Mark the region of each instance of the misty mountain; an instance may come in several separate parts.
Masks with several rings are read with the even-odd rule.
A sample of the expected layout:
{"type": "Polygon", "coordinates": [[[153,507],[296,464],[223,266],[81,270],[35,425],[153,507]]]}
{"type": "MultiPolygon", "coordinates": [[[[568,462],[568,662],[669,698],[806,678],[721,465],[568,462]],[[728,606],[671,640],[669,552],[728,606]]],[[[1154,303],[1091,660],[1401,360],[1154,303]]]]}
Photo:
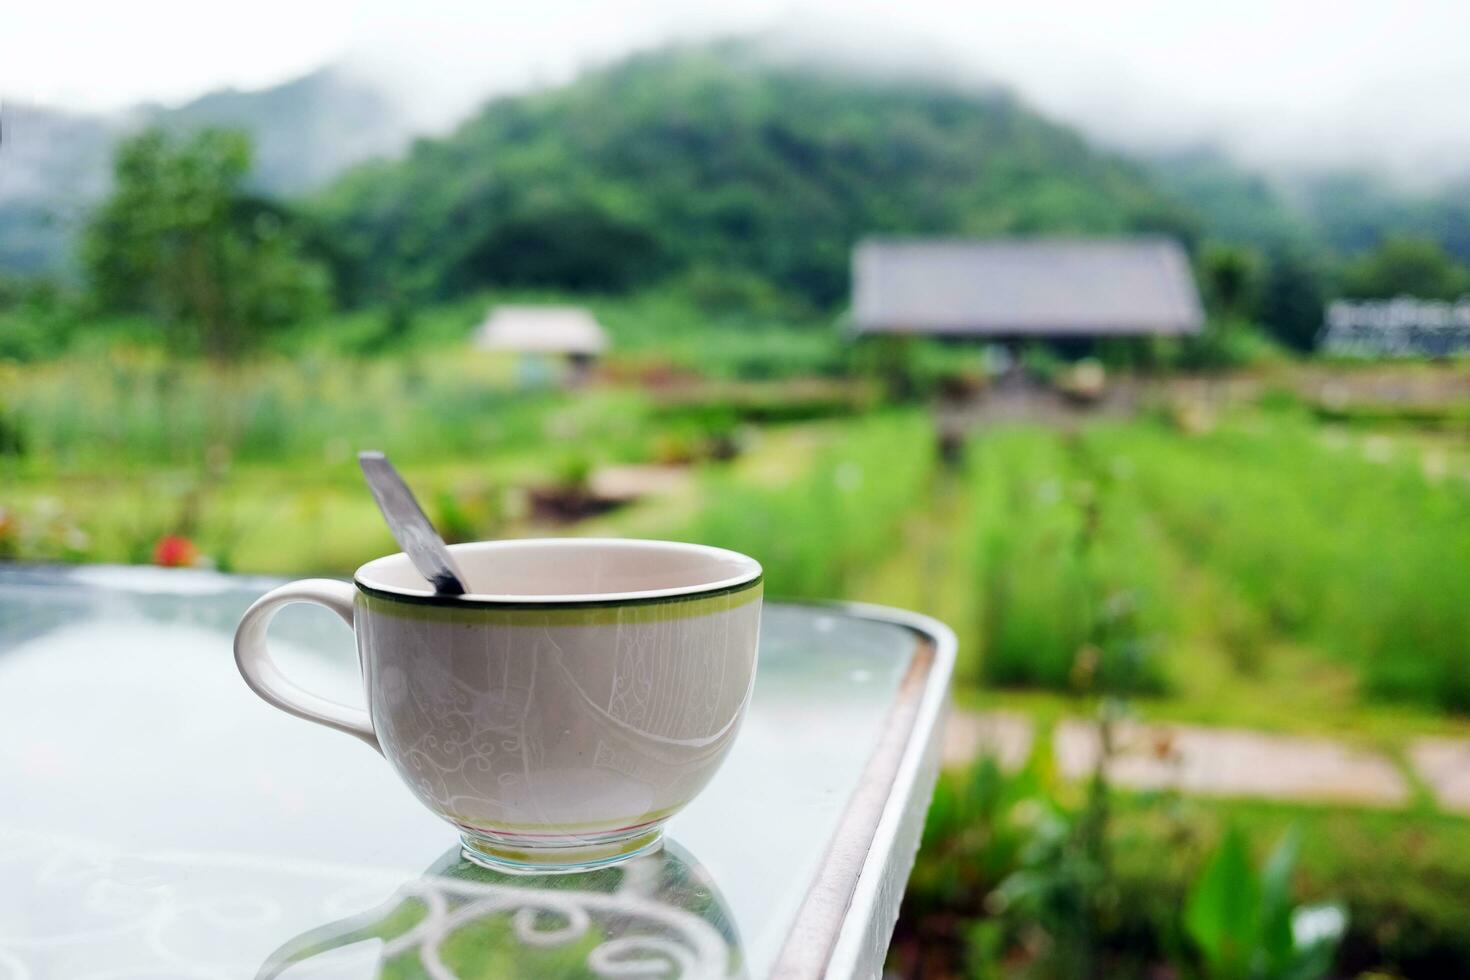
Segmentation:
{"type": "Polygon", "coordinates": [[[108,184],[112,148],[121,136],[149,123],[177,129],[213,125],[245,128],[255,140],[257,190],[304,201],[325,219],[340,269],[353,281],[443,294],[492,280],[573,282],[599,288],[700,265],[753,272],[799,294],[826,301],[842,292],[848,244],[857,236],[874,232],[979,235],[1043,232],[1109,233],[1154,229],[1274,250],[1289,247],[1334,258],[1362,252],[1392,233],[1428,236],[1470,261],[1470,180],[1432,190],[1406,191],[1371,173],[1258,174],[1212,149],[1140,157],[1101,149],[1069,127],[1045,119],[1004,89],[946,84],[940,78],[776,52],[749,41],[662,50],[628,59],[559,88],[494,100],[448,137],[425,141],[404,159],[369,164],[333,183],[351,165],[401,152],[413,133],[388,88],[332,67],[259,91],[218,90],[175,108],[147,105],[104,117],[8,103],[0,107],[0,271],[65,271],[76,235],[108,184]],[[547,251],[547,237],[584,242],[585,255],[547,251]]]}
{"type": "Polygon", "coordinates": [[[243,129],[251,134],[255,150],[254,182],[258,190],[280,196],[294,196],[322,185],[351,164],[400,150],[411,134],[403,116],[379,89],[330,66],[275,87],[252,91],[221,89],[174,108],[146,104],[114,115],[82,115],[38,106],[5,104],[0,119],[4,134],[0,147],[0,270],[53,271],[67,264],[69,245],[84,223],[91,205],[104,194],[109,182],[112,147],[121,136],[152,124],[180,130],[214,126],[243,129]]]}
{"type": "Polygon", "coordinates": [[[1388,235],[1408,235],[1435,240],[1463,261],[1470,262],[1470,178],[1463,178],[1432,190],[1403,190],[1377,175],[1358,171],[1291,175],[1280,180],[1283,197],[1323,244],[1338,254],[1350,255],[1372,248],[1388,235]]]}
{"type": "Polygon", "coordinates": [[[254,146],[254,178],[259,189],[280,196],[293,196],[323,184],[349,166],[369,158],[391,154],[402,148],[410,134],[406,121],[385,93],[330,66],[275,87],[252,91],[225,89],[210,93],[175,109],[152,109],[145,111],[145,121],[179,129],[194,129],[210,126],[234,128],[250,132],[254,146]]]}
{"type": "Polygon", "coordinates": [[[1210,237],[1227,243],[1253,247],[1268,251],[1295,246],[1313,247],[1313,233],[1304,215],[1290,205],[1277,184],[1265,176],[1243,169],[1215,149],[1201,148],[1152,157],[1147,161],[1151,176],[1162,190],[1183,202],[1198,214],[1210,237]]]}
{"type": "Polygon", "coordinates": [[[710,270],[720,277],[752,276],[820,305],[845,297],[851,245],[867,234],[1169,233],[1192,239],[1197,230],[1189,211],[1156,189],[1142,166],[1095,148],[1069,128],[1046,121],[1005,90],[951,90],[931,83],[874,79],[834,69],[775,64],[746,43],[732,43],[667,49],[631,58],[556,89],[497,99],[446,138],[418,140],[404,159],[354,168],[320,196],[320,212],[359,296],[382,286],[445,295],[490,283],[619,289],[662,276],[710,270]]]}
{"type": "Polygon", "coordinates": [[[1421,237],[1436,241],[1463,261],[1470,262],[1470,178],[1429,190],[1404,189],[1384,176],[1360,171],[1279,172],[1268,176],[1242,168],[1220,151],[1206,148],[1148,158],[1149,169],[1159,186],[1198,213],[1210,238],[1273,252],[1284,248],[1319,252],[1336,259],[1370,250],[1391,235],[1421,237]]]}
{"type": "Polygon", "coordinates": [[[110,148],[123,128],[119,121],[25,105],[6,104],[0,107],[0,268],[28,272],[51,269],[65,252],[70,235],[84,219],[87,208],[105,189],[110,148]]]}

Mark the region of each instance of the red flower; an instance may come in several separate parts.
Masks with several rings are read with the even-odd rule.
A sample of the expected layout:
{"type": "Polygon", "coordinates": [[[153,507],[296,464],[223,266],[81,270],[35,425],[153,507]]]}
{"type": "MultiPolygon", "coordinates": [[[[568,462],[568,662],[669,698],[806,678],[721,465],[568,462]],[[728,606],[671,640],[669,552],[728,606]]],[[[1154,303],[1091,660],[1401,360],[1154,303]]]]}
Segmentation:
{"type": "Polygon", "coordinates": [[[154,564],[167,567],[182,567],[194,565],[198,558],[198,550],[194,543],[187,538],[179,535],[165,535],[156,542],[153,554],[154,564]]]}

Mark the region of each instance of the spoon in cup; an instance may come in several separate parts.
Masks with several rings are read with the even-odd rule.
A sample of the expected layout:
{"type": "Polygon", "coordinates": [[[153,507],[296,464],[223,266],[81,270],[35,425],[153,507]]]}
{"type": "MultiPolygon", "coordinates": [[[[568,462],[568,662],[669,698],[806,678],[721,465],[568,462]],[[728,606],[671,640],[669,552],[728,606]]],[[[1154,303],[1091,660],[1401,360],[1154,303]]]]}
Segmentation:
{"type": "Polygon", "coordinates": [[[454,560],[446,544],[427,517],[411,491],[396,469],[381,451],[359,452],[358,460],[376,502],[393,536],[418,571],[432,586],[438,595],[459,596],[466,594],[465,577],[454,560]]]}

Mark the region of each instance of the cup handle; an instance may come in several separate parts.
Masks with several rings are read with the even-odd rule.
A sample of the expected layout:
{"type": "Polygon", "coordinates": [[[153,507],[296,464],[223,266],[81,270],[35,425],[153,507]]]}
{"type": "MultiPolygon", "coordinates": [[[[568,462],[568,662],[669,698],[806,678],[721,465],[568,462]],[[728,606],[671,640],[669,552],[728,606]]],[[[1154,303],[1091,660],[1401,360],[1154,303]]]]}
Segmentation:
{"type": "Polygon", "coordinates": [[[347,583],[328,579],[307,579],[281,586],[264,595],[245,612],[235,632],[234,649],[237,667],[249,687],[266,702],[292,715],[330,727],[359,738],[381,754],[382,750],[373,728],[369,711],[336,702],[308,692],[285,677],[269,655],[266,639],[269,624],[281,607],[299,602],[323,605],[353,627],[355,588],[347,583]]]}

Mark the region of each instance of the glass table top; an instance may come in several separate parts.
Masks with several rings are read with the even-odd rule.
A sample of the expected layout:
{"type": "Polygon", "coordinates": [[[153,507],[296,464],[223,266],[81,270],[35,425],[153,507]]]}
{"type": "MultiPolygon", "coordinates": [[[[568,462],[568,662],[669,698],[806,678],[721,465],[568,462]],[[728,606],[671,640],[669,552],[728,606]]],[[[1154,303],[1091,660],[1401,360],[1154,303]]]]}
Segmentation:
{"type": "MultiPolygon", "coordinates": [[[[564,877],[507,877],[462,860],[454,831],[419,805],[380,757],[358,742],[281,714],[250,694],[234,668],[230,635],[242,610],[275,582],[207,573],[96,567],[44,569],[0,565],[0,977],[176,977],[767,976],[779,958],[927,642],[911,627],[831,608],[766,604],[756,686],[746,722],[731,754],[706,791],[670,822],[665,850],[618,868],[564,877]]],[[[307,686],[350,704],[362,701],[351,631],[323,610],[290,606],[272,628],[273,649],[284,670],[307,686]]]]}

